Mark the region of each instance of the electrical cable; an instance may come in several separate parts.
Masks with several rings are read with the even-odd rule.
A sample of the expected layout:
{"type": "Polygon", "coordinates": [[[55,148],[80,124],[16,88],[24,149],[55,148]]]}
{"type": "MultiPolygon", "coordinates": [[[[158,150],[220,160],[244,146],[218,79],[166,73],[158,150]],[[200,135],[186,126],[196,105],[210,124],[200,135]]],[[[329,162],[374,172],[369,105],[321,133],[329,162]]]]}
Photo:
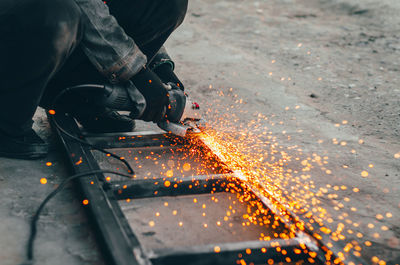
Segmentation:
{"type": "Polygon", "coordinates": [[[30,233],[27,245],[26,260],[19,265],[32,265],[33,263],[34,251],[33,247],[37,232],[37,223],[39,219],[41,213],[44,208],[49,201],[58,193],[63,190],[66,184],[75,179],[82,177],[96,174],[103,173],[113,174],[128,178],[132,178],[134,176],[111,170],[95,170],[91,171],[73,175],[62,181],[57,188],[47,195],[38,208],[32,218],[30,225],[30,233]]]}
{"type": "MultiPolygon", "coordinates": [[[[91,147],[103,153],[121,161],[128,169],[128,173],[134,174],[134,171],[129,163],[125,160],[119,156],[116,155],[101,148],[87,142],[73,135],[68,132],[58,124],[57,120],[55,118],[54,114],[49,114],[51,115],[50,117],[54,123],[54,124],[58,130],[70,138],[80,143],[91,147]]],[[[77,90],[82,90],[83,88],[96,90],[100,90],[104,91],[104,86],[102,85],[90,84],[86,84],[82,85],[79,85],[71,87],[69,87],[63,90],[58,94],[57,95],[52,102],[50,110],[51,109],[55,109],[56,105],[61,98],[66,94],[72,91],[77,90]]]]}
{"type": "MultiPolygon", "coordinates": [[[[60,185],[48,195],[42,202],[36,211],[32,218],[30,225],[30,233],[27,244],[26,260],[19,265],[32,265],[34,256],[34,242],[36,237],[37,231],[37,223],[39,219],[41,213],[44,208],[49,201],[62,190],[63,190],[66,184],[75,179],[86,176],[102,173],[106,173],[113,174],[124,177],[128,178],[132,178],[135,173],[131,166],[127,161],[120,157],[114,154],[94,145],[87,142],[73,135],[60,126],[56,119],[55,113],[49,113],[52,120],[54,124],[59,131],[73,140],[82,144],[89,146],[94,149],[106,154],[114,158],[119,160],[126,165],[128,169],[128,173],[132,174],[132,175],[110,170],[95,170],[78,174],[73,175],[62,181],[60,185]]],[[[104,86],[100,85],[90,84],[86,84],[84,85],[79,85],[67,88],[61,91],[54,99],[51,105],[51,110],[54,110],[56,105],[61,98],[66,94],[72,91],[77,90],[87,89],[100,90],[104,91],[104,86]]]]}

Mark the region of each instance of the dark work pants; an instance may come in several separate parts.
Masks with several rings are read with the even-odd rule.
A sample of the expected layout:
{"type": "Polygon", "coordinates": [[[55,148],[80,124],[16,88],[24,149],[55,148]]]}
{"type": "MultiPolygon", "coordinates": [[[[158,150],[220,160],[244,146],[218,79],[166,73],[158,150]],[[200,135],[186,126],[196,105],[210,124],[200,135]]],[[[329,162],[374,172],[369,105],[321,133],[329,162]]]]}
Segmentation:
{"type": "MultiPolygon", "coordinates": [[[[99,83],[106,82],[105,78],[97,71],[79,47],[79,43],[82,36],[83,28],[80,17],[80,10],[73,0],[0,0],[0,132],[15,135],[21,135],[32,127],[32,118],[38,105],[48,107],[57,93],[68,86],[87,83],[99,83]]],[[[110,11],[127,34],[132,37],[149,60],[155,55],[172,32],[183,20],[187,7],[187,0],[110,0],[109,5],[110,11]],[[171,11],[171,4],[181,8],[171,11]]]]}

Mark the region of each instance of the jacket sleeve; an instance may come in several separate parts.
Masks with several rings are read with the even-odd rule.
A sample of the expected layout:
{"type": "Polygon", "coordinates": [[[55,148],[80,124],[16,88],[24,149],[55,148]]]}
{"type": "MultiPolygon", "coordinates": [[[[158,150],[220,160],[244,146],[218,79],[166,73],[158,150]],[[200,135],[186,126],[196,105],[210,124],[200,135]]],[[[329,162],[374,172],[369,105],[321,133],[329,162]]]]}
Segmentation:
{"type": "Polygon", "coordinates": [[[83,28],[83,38],[81,44],[84,52],[97,69],[108,78],[111,82],[115,83],[121,81],[125,81],[129,79],[138,72],[147,62],[146,56],[140,50],[132,38],[129,37],[119,25],[115,18],[111,15],[107,6],[102,0],[74,0],[80,7],[82,12],[83,28]]]}

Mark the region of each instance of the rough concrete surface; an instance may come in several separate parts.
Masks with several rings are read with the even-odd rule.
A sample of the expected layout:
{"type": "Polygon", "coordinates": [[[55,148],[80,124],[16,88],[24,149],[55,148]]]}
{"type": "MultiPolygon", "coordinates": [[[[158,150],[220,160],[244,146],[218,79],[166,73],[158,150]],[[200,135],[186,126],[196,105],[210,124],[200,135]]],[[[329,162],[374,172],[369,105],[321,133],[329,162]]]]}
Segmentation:
{"type": "MultiPolygon", "coordinates": [[[[358,242],[362,248],[355,250],[370,264],[400,264],[400,90],[399,86],[400,30],[400,2],[396,0],[375,1],[371,0],[192,0],[185,22],[166,44],[177,65],[177,71],[188,91],[206,110],[206,117],[215,129],[234,135],[241,132],[248,135],[247,140],[241,143],[242,151],[250,154],[271,151],[269,144],[260,147],[257,132],[264,130],[274,137],[274,147],[300,159],[312,162],[323,160],[322,166],[311,168],[303,184],[315,194],[320,193],[318,205],[326,210],[332,219],[328,225],[334,231],[343,226],[344,243],[358,242]],[[261,116],[269,119],[257,119],[261,116]]],[[[43,113],[39,111],[35,117],[36,129],[52,143],[52,151],[46,159],[35,161],[0,159],[0,193],[2,197],[0,207],[0,265],[17,264],[23,260],[29,218],[40,202],[67,174],[43,113]],[[46,185],[39,184],[42,177],[49,179],[46,185]],[[52,162],[52,166],[46,166],[46,162],[52,162]]],[[[50,203],[40,221],[36,248],[37,264],[104,264],[80,203],[71,185],[50,203]]],[[[286,172],[290,171],[294,178],[302,179],[302,165],[291,163],[284,165],[286,172]]]]}

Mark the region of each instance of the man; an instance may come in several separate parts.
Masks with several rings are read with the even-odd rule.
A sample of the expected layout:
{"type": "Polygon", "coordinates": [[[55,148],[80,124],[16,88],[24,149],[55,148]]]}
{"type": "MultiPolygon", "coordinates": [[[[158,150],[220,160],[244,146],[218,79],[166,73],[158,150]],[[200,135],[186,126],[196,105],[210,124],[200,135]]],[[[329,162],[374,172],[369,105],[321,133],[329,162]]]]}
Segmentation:
{"type": "MultiPolygon", "coordinates": [[[[32,118],[38,105],[46,108],[50,107],[56,95],[66,87],[82,84],[95,83],[93,84],[132,82],[144,97],[147,105],[142,119],[148,121],[158,121],[167,101],[167,93],[164,83],[173,82],[183,89],[182,85],[173,72],[173,64],[162,45],[173,31],[182,23],[187,9],[187,0],[110,0],[106,2],[98,0],[0,0],[0,156],[27,159],[39,158],[46,155],[48,146],[32,129],[32,118]]],[[[96,104],[88,98],[70,95],[63,98],[60,106],[75,117],[87,131],[97,132],[130,131],[134,128],[134,121],[128,117],[96,104]]]]}

